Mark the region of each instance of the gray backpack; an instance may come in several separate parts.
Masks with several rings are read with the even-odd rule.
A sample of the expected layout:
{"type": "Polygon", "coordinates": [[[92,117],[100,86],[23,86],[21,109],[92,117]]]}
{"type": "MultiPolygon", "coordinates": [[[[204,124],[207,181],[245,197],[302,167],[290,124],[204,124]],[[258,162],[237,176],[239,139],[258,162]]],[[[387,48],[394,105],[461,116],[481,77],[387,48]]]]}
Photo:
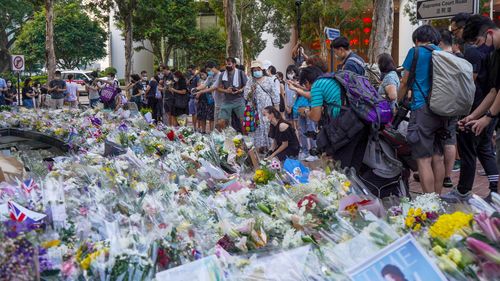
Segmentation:
{"type": "MultiPolygon", "coordinates": [[[[430,110],[437,115],[447,117],[464,116],[469,114],[474,100],[475,91],[476,87],[474,82],[472,65],[467,61],[448,52],[436,50],[429,46],[422,46],[432,52],[431,69],[431,82],[432,80],[431,90],[427,98],[430,110]]],[[[418,52],[418,46],[415,51],[418,52]]]]}

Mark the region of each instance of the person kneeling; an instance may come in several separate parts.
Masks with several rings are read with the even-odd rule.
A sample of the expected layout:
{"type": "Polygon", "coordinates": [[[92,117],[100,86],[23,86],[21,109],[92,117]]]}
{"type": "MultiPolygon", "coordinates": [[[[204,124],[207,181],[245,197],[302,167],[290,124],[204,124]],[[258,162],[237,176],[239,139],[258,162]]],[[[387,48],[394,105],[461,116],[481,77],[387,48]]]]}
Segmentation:
{"type": "Polygon", "coordinates": [[[291,125],[283,119],[281,113],[277,109],[272,106],[268,106],[263,110],[264,118],[268,119],[270,123],[269,136],[273,141],[270,156],[266,159],[272,159],[276,157],[281,161],[283,161],[287,158],[297,158],[300,150],[300,146],[295,130],[292,125],[291,125]]]}

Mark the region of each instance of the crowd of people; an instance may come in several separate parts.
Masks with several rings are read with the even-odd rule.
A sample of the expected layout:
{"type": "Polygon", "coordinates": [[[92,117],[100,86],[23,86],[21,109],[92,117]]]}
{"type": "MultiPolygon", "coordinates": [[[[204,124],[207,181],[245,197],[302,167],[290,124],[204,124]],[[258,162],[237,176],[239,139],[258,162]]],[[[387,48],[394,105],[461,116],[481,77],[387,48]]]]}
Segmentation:
{"type": "MultiPolygon", "coordinates": [[[[189,66],[185,72],[162,66],[150,76],[146,71],[131,75],[129,84],[121,88],[113,72],[104,79],[96,78],[86,82],[85,88],[88,93],[90,106],[95,107],[102,101],[106,109],[117,110],[135,104],[138,110],[147,108],[155,122],[162,122],[171,126],[186,125],[188,116],[194,129],[201,133],[208,133],[215,129],[222,130],[230,126],[251,137],[258,152],[268,158],[296,158],[307,161],[314,161],[323,153],[339,161],[342,167],[352,167],[361,175],[368,169],[365,158],[374,128],[366,123],[360,126],[349,118],[351,104],[347,103],[345,86],[329,72],[326,62],[318,56],[307,56],[299,42],[293,49],[292,57],[295,62],[279,73],[270,61],[252,61],[247,73],[236,58],[227,58],[222,68],[220,62],[208,61],[203,67],[189,66]],[[348,141],[319,146],[321,131],[333,127],[338,131],[343,130],[348,141]]],[[[441,193],[443,187],[452,188],[451,172],[457,167],[460,171],[458,185],[442,197],[451,200],[464,200],[470,197],[475,175],[477,158],[481,163],[490,183],[490,191],[497,191],[498,169],[495,153],[493,137],[500,108],[500,95],[496,95],[500,87],[500,30],[487,16],[460,14],[452,18],[450,27],[439,30],[429,25],[424,25],[415,30],[412,37],[415,47],[410,49],[400,69],[389,54],[380,54],[376,63],[381,74],[376,84],[376,93],[388,101],[393,115],[406,115],[403,122],[391,125],[406,137],[407,144],[411,149],[411,158],[416,164],[415,180],[420,182],[423,191],[441,193]],[[457,59],[465,60],[472,65],[475,91],[470,114],[465,116],[442,116],[434,113],[429,106],[429,98],[433,84],[433,51],[443,51],[455,55],[457,59]]],[[[48,106],[55,109],[61,108],[66,100],[70,107],[77,107],[79,99],[78,87],[70,75],[67,81],[61,80],[61,72],[55,72],[55,79],[44,86],[26,79],[22,92],[22,105],[29,108],[48,106]]],[[[348,72],[366,78],[371,71],[361,56],[352,51],[348,38],[340,37],[332,42],[334,53],[340,63],[336,71],[348,72]]],[[[16,105],[17,93],[12,81],[0,80],[0,104],[16,105]]]]}

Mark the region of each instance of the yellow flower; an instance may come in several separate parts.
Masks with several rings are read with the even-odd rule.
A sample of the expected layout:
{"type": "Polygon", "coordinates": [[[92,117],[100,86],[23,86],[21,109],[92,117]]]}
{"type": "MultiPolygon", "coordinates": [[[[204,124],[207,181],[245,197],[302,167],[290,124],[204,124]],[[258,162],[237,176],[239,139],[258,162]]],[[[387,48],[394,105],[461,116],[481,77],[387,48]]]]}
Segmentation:
{"type": "Polygon", "coordinates": [[[414,215],[416,216],[420,216],[422,213],[422,209],[421,208],[417,208],[414,215]]]}
{"type": "Polygon", "coordinates": [[[106,253],[107,251],[107,249],[102,249],[104,250],[99,250],[92,253],[87,256],[84,260],[80,262],[80,266],[85,270],[89,269],[90,266],[93,261],[102,254],[106,253]]]}
{"type": "Polygon", "coordinates": [[[462,212],[456,212],[452,214],[447,214],[441,215],[438,219],[429,229],[429,233],[432,238],[439,238],[447,240],[453,235],[461,231],[465,228],[469,226],[473,216],[472,214],[466,214],[462,212]]]}
{"type": "Polygon", "coordinates": [[[408,216],[405,220],[405,224],[407,228],[412,228],[412,227],[416,220],[415,219],[413,216],[408,216]]]}
{"type": "Polygon", "coordinates": [[[414,231],[417,232],[421,230],[421,224],[419,223],[417,223],[413,228],[414,231]]]}
{"type": "Polygon", "coordinates": [[[451,248],[453,249],[450,249],[447,255],[454,263],[458,265],[461,261],[462,259],[462,255],[460,251],[456,248],[451,248]]]}
{"type": "Polygon", "coordinates": [[[47,241],[41,244],[43,248],[47,249],[50,248],[55,247],[60,245],[61,241],[56,239],[56,240],[47,241]]]}
{"type": "Polygon", "coordinates": [[[350,190],[351,183],[350,181],[347,181],[343,182],[342,186],[344,191],[347,192],[350,190]]]}
{"type": "Polygon", "coordinates": [[[423,213],[420,217],[420,218],[422,221],[426,221],[427,220],[427,216],[426,213],[423,213]]]}
{"type": "Polygon", "coordinates": [[[244,150],[240,148],[238,148],[236,152],[237,157],[242,157],[244,154],[244,150]]]}
{"type": "Polygon", "coordinates": [[[445,251],[441,246],[437,245],[436,246],[432,248],[433,252],[437,255],[440,256],[444,254],[445,252],[445,251]]]}
{"type": "Polygon", "coordinates": [[[408,212],[407,216],[413,217],[414,215],[414,208],[410,208],[408,212]]]}

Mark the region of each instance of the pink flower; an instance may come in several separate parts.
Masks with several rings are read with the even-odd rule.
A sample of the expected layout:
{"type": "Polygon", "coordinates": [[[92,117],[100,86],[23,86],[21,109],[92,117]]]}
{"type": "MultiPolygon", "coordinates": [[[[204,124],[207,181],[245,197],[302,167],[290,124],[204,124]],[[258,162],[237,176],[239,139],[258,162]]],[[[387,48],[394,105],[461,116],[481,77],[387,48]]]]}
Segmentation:
{"type": "Polygon", "coordinates": [[[494,248],[488,244],[484,242],[471,237],[470,237],[466,239],[466,240],[468,248],[473,252],[482,257],[498,265],[500,265],[500,253],[494,248]]]}
{"type": "Polygon", "coordinates": [[[500,232],[499,227],[500,223],[500,219],[498,218],[489,217],[486,213],[483,212],[475,216],[475,220],[478,225],[488,239],[493,242],[498,243],[500,240],[500,232]]]}
{"type": "Polygon", "coordinates": [[[75,272],[76,268],[74,264],[73,259],[70,259],[62,264],[62,268],[61,269],[63,276],[67,277],[71,276],[75,272]]]}
{"type": "Polygon", "coordinates": [[[485,278],[487,280],[499,280],[500,278],[500,265],[496,264],[492,262],[488,262],[481,264],[481,276],[485,278]]]}

